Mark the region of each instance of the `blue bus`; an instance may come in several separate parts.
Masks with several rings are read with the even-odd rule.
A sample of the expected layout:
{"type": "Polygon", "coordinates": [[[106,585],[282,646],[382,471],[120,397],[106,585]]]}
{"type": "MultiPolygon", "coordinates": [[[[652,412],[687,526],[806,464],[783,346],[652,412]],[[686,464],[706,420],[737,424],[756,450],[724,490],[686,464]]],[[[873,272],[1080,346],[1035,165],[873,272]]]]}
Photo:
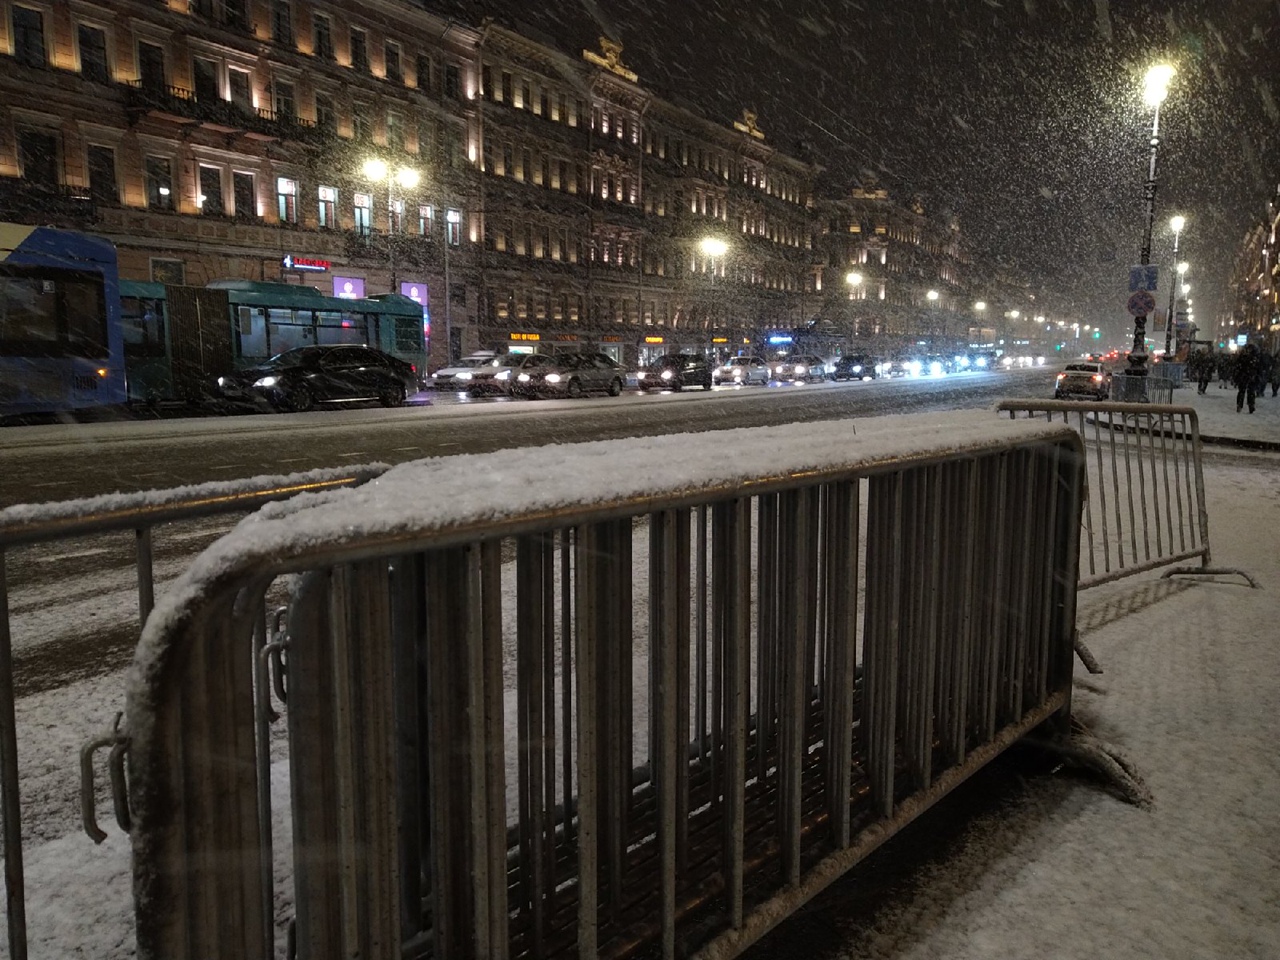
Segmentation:
{"type": "Polygon", "coordinates": [[[123,404],[126,398],[124,350],[121,326],[116,251],[109,241],[79,233],[0,221],[0,417],[46,414],[123,404]]]}
{"type": "Polygon", "coordinates": [[[420,303],[395,293],[354,300],[328,296],[310,286],[245,280],[219,280],[202,288],[125,280],[120,282],[121,315],[130,402],[201,401],[215,378],[238,367],[251,366],[291,348],[315,344],[360,344],[373,347],[412,364],[425,377],[427,346],[424,312],[420,303]]]}

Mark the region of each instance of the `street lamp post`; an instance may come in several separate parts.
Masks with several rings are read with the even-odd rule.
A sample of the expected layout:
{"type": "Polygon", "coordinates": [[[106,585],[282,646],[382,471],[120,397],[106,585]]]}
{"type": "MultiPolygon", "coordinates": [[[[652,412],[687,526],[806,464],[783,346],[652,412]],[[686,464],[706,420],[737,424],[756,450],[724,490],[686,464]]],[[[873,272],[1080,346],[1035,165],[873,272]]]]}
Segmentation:
{"type": "Polygon", "coordinates": [[[710,319],[715,309],[715,285],[717,265],[716,260],[724,257],[728,250],[728,244],[720,238],[708,236],[701,239],[699,246],[700,251],[710,259],[709,268],[711,278],[710,283],[710,295],[712,308],[707,312],[710,319]]]}
{"type": "MultiPolygon", "coordinates": [[[[1151,67],[1146,73],[1144,87],[1144,102],[1153,108],[1153,120],[1150,148],[1148,177],[1144,184],[1143,193],[1146,212],[1146,219],[1140,256],[1140,264],[1144,266],[1150,263],[1155,210],[1157,155],[1159,140],[1159,122],[1160,106],[1167,97],[1168,87],[1175,73],[1174,67],[1162,64],[1151,67]]],[[[1130,374],[1134,376],[1147,376],[1146,329],[1147,315],[1141,314],[1135,317],[1133,346],[1129,358],[1130,374]]]]}
{"type": "Polygon", "coordinates": [[[375,183],[385,183],[388,191],[388,239],[387,250],[389,263],[391,292],[397,292],[397,272],[395,243],[389,236],[402,230],[404,213],[403,209],[399,210],[400,224],[393,220],[393,206],[398,199],[403,205],[403,195],[397,196],[396,187],[400,187],[403,192],[415,189],[420,183],[420,175],[418,171],[405,166],[393,171],[386,162],[378,158],[370,158],[363,163],[362,171],[366,179],[375,183]]]}
{"type": "Polygon", "coordinates": [[[1173,331],[1176,294],[1176,289],[1186,269],[1186,265],[1178,263],[1177,258],[1180,234],[1186,223],[1185,217],[1179,215],[1171,218],[1170,225],[1174,235],[1173,248],[1173,259],[1177,276],[1171,277],[1169,285],[1169,297],[1166,325],[1165,358],[1167,362],[1170,358],[1173,344],[1173,331]]]}
{"type": "MultiPolygon", "coordinates": [[[[929,289],[926,294],[926,298],[933,306],[934,315],[931,320],[930,327],[930,348],[932,352],[937,352],[937,328],[939,320],[939,315],[937,311],[937,305],[940,295],[937,290],[929,289]]],[[[942,333],[943,339],[945,339],[945,320],[943,320],[942,333]]]]}
{"type": "MultiPolygon", "coordinates": [[[[863,275],[857,271],[851,271],[846,274],[845,281],[849,288],[849,299],[852,300],[856,299],[856,292],[862,285],[864,281],[863,275]]],[[[861,337],[860,324],[856,318],[859,314],[855,313],[853,333],[855,338],[861,337]]]]}

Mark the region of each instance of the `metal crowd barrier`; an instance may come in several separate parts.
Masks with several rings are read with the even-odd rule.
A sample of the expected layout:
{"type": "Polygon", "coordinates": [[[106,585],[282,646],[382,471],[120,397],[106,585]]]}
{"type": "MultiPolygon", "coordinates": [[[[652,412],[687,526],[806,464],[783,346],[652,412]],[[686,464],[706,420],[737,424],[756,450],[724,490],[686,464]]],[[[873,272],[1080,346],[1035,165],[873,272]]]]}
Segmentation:
{"type": "MultiPolygon", "coordinates": [[[[734,957],[1030,729],[1069,721],[1083,464],[1080,436],[1063,426],[999,424],[1003,432],[960,443],[938,430],[920,453],[835,459],[826,466],[782,463],[729,481],[651,483],[645,494],[621,494],[644,464],[549,446],[518,466],[491,456],[399,467],[365,488],[271,507],[215,546],[168,594],[145,628],[128,697],[129,768],[139,956],[145,960],[265,960],[285,951],[304,959],[734,957]],[[286,718],[290,797],[271,797],[270,718],[286,718]],[[263,597],[275,576],[297,576],[284,629],[263,621],[263,597]],[[294,917],[280,917],[273,860],[290,862],[294,917]],[[568,463],[579,492],[564,504],[550,474],[568,463]],[[470,501],[460,516],[434,510],[420,492],[470,501]],[[272,837],[273,802],[290,806],[292,836],[272,837]]],[[[772,443],[779,431],[726,431],[721,454],[772,443]]],[[[658,438],[653,462],[688,457],[688,439],[658,438]]]]}
{"type": "Polygon", "coordinates": [[[3,824],[8,956],[14,960],[25,960],[28,953],[15,707],[13,651],[6,570],[6,552],[18,547],[96,535],[124,532],[134,533],[140,626],[152,609],[155,595],[152,561],[153,531],[164,524],[255,510],[265,504],[309,492],[316,492],[360,484],[386,471],[386,465],[375,464],[349,468],[325,469],[277,477],[260,477],[245,481],[214,482],[165,490],[120,494],[43,504],[23,504],[0,509],[0,812],[3,824]]]}
{"type": "Polygon", "coordinates": [[[1150,373],[1146,376],[1134,376],[1124,372],[1115,372],[1111,382],[1111,401],[1119,403],[1149,403],[1167,405],[1171,403],[1174,383],[1171,379],[1150,373]]]}
{"type": "Polygon", "coordinates": [[[1200,566],[1174,568],[1164,574],[1239,575],[1256,587],[1256,580],[1240,569],[1213,566],[1197,412],[1193,407],[1134,403],[1016,400],[998,402],[996,410],[1010,415],[1059,420],[1073,427],[1085,442],[1087,457],[1087,494],[1084,504],[1080,590],[1196,558],[1200,566]]]}

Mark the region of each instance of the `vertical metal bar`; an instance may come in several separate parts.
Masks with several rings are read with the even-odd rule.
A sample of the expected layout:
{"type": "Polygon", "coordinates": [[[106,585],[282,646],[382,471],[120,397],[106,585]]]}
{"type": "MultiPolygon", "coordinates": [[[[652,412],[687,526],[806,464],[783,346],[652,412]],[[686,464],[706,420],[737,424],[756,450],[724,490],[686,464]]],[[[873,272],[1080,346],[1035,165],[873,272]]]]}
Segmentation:
{"type": "Polygon", "coordinates": [[[542,703],[540,684],[542,673],[539,657],[542,645],[541,629],[543,620],[540,546],[535,537],[519,537],[516,542],[515,570],[516,590],[516,649],[517,817],[519,857],[520,908],[530,910],[530,938],[537,956],[541,951],[542,926],[540,858],[535,853],[541,838],[540,780],[536,771],[541,757],[541,731],[534,722],[542,703]]]}
{"type": "Polygon", "coordinates": [[[680,644],[680,626],[679,579],[687,579],[688,570],[679,563],[681,549],[677,515],[670,510],[651,516],[651,558],[656,561],[657,581],[651,585],[651,648],[653,687],[652,708],[656,715],[652,756],[655,764],[658,807],[659,885],[661,929],[661,953],[664,960],[673,960],[675,952],[677,858],[678,833],[676,825],[679,792],[678,765],[686,766],[687,753],[679,737],[677,711],[688,710],[679,698],[678,660],[683,651],[680,644]]]}
{"type": "Polygon", "coordinates": [[[1170,429],[1174,431],[1172,439],[1172,457],[1174,468],[1174,479],[1173,483],[1176,494],[1177,513],[1178,521],[1177,526],[1179,537],[1179,550],[1185,552],[1187,548],[1186,531],[1186,514],[1184,510],[1184,497],[1183,462],[1180,454],[1180,448],[1185,442],[1186,418],[1185,414],[1178,414],[1176,421],[1171,417],[1170,429]]]}
{"type": "Polygon", "coordinates": [[[1175,539],[1174,535],[1172,493],[1170,481],[1169,462],[1169,439],[1168,434],[1173,428],[1171,414],[1161,413],[1160,418],[1160,458],[1163,471],[1163,488],[1166,526],[1170,553],[1174,551],[1175,539]]]}
{"type": "Polygon", "coordinates": [[[541,563],[543,574],[541,588],[543,593],[542,648],[541,660],[543,673],[542,684],[543,704],[542,708],[543,744],[542,776],[543,784],[543,833],[540,837],[543,885],[542,892],[548,914],[556,908],[556,829],[555,814],[557,737],[556,732],[555,647],[556,639],[555,577],[556,573],[556,534],[552,531],[543,538],[541,563]]]}
{"type": "Polygon", "coordinates": [[[776,713],[773,690],[777,643],[776,614],[776,592],[777,494],[768,494],[757,497],[757,660],[755,730],[756,762],[756,776],[763,783],[768,771],[768,759],[776,713]]]}
{"type": "MultiPolygon", "coordinates": [[[[599,596],[591,558],[597,549],[598,529],[591,524],[576,528],[573,592],[577,617],[573,619],[576,649],[572,664],[577,676],[576,698],[578,722],[576,733],[578,893],[577,946],[580,960],[595,960],[598,952],[598,744],[597,739],[598,639],[594,632],[599,596]]],[[[569,705],[566,684],[565,729],[568,738],[569,705]]],[[[566,749],[565,768],[567,779],[570,775],[571,759],[566,749]]],[[[570,783],[565,792],[566,812],[572,793],[570,783]]],[[[565,659],[569,660],[567,635],[565,637],[565,659]]]]}
{"type": "Polygon", "coordinates": [[[810,529],[807,520],[813,488],[803,488],[780,494],[779,531],[781,570],[779,649],[780,681],[780,717],[778,790],[782,857],[782,881],[792,887],[799,884],[801,866],[802,788],[807,682],[806,657],[808,638],[806,602],[808,595],[810,529]]]}
{"type": "MultiPolygon", "coordinates": [[[[1149,517],[1147,503],[1146,478],[1146,464],[1144,459],[1142,419],[1145,415],[1134,415],[1133,419],[1139,487],[1138,498],[1141,509],[1143,545],[1144,549],[1144,560],[1149,561],[1152,557],[1149,517]]],[[[1150,417],[1146,415],[1145,420],[1149,425],[1150,417]]]]}
{"type": "Polygon", "coordinates": [[[274,956],[274,886],[272,821],[270,735],[271,690],[270,665],[260,652],[267,643],[265,602],[259,609],[253,632],[254,713],[258,786],[257,796],[260,845],[261,906],[263,923],[263,940],[265,956],[274,956]]]}
{"type": "Polygon", "coordinates": [[[1195,426],[1192,422],[1194,414],[1190,416],[1183,414],[1182,453],[1181,458],[1188,513],[1187,525],[1191,536],[1191,546],[1198,548],[1204,545],[1199,536],[1200,503],[1196,498],[1196,492],[1193,486],[1195,469],[1193,459],[1191,434],[1195,426]]]}
{"type": "Polygon", "coordinates": [[[1198,426],[1198,415],[1193,412],[1191,416],[1192,428],[1192,446],[1197,510],[1203,551],[1202,567],[1211,565],[1211,548],[1209,536],[1208,514],[1206,502],[1202,462],[1201,441],[1198,426]]]}
{"type": "MultiPolygon", "coordinates": [[[[1117,493],[1116,513],[1118,528],[1121,523],[1120,496],[1123,491],[1127,496],[1129,527],[1130,555],[1135,564],[1138,560],[1137,523],[1134,502],[1131,459],[1129,455],[1128,415],[1124,413],[1121,417],[1124,431],[1122,438],[1125,474],[1125,483],[1123,489],[1120,485],[1116,471],[1114,414],[1112,418],[1111,444],[1113,453],[1113,476],[1117,493]]],[[[1122,549],[1120,561],[1120,569],[1125,567],[1122,549]]]]}
{"type": "MultiPolygon", "coordinates": [[[[1107,507],[1107,487],[1103,461],[1103,445],[1100,433],[1101,414],[1097,414],[1093,419],[1093,445],[1097,467],[1095,486],[1098,492],[1099,506],[1098,515],[1101,523],[1104,552],[1104,570],[1109,573],[1111,569],[1111,553],[1107,507]]],[[[1089,494],[1084,502],[1087,511],[1089,535],[1088,541],[1089,551],[1089,571],[1091,575],[1096,574],[1096,564],[1094,554],[1094,535],[1092,523],[1093,514],[1092,509],[1093,496],[1089,494]]],[[[1085,435],[1082,429],[1081,436],[1083,441],[1085,435]]]]}
{"type": "MultiPolygon", "coordinates": [[[[1158,429],[1158,417],[1154,414],[1147,414],[1145,420],[1147,427],[1148,455],[1150,461],[1152,521],[1156,537],[1156,558],[1164,556],[1163,543],[1163,531],[1161,526],[1159,484],[1159,473],[1157,468],[1156,449],[1156,440],[1158,429]]],[[[1144,505],[1147,498],[1144,493],[1144,505]]]]}
{"type": "Polygon", "coordinates": [[[486,883],[487,953],[481,954],[493,960],[505,960],[508,955],[507,848],[506,838],[505,729],[503,686],[502,571],[501,541],[487,540],[472,550],[477,554],[481,619],[475,676],[472,685],[476,707],[479,749],[476,755],[477,766],[482,768],[484,828],[477,838],[483,845],[478,861],[482,860],[486,883]]]}
{"type": "Polygon", "coordinates": [[[153,549],[151,526],[135,529],[135,545],[137,584],[139,600],[140,622],[144,624],[154,606],[153,549]]]}
{"type": "Polygon", "coordinates": [[[562,769],[563,831],[565,842],[572,842],[576,822],[570,811],[573,795],[573,681],[574,676],[572,655],[574,632],[574,610],[575,586],[573,578],[576,568],[575,551],[579,550],[577,539],[580,535],[580,528],[565,528],[561,543],[561,603],[560,607],[561,671],[562,696],[561,705],[562,769]]]}
{"type": "Polygon", "coordinates": [[[7,930],[10,957],[14,960],[27,960],[27,941],[24,870],[22,840],[12,646],[4,550],[0,547],[0,811],[3,815],[7,930]]]}
{"type": "Polygon", "coordinates": [[[694,604],[695,608],[694,620],[696,649],[695,666],[696,679],[695,726],[694,734],[698,747],[698,756],[704,763],[708,755],[707,707],[708,695],[708,633],[707,610],[708,546],[708,507],[704,504],[696,508],[697,537],[694,604]]]}
{"type": "Polygon", "coordinates": [[[426,842],[430,832],[425,816],[426,806],[423,802],[426,778],[422,760],[426,745],[421,716],[427,699],[421,683],[422,665],[419,656],[419,642],[423,634],[421,561],[419,555],[401,555],[392,561],[389,568],[391,596],[392,665],[396,734],[396,776],[401,858],[400,882],[401,938],[406,942],[423,932],[424,869],[430,869],[426,842]]]}
{"type": "Polygon", "coordinates": [[[827,580],[830,615],[827,624],[829,634],[828,697],[825,705],[829,715],[827,746],[831,776],[828,787],[828,809],[832,824],[832,840],[837,849],[845,849],[850,843],[850,808],[853,720],[854,672],[856,654],[855,631],[857,580],[858,514],[858,488],[856,480],[831,485],[828,500],[830,507],[828,528],[831,534],[827,566],[827,580]]]}

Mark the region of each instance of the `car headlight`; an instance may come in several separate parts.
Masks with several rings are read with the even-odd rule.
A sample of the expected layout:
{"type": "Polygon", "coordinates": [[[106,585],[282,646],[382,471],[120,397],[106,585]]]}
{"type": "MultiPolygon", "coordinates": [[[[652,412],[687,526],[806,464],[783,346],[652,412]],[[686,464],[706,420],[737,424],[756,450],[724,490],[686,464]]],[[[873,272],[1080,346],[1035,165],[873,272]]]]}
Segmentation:
{"type": "Polygon", "coordinates": [[[861,373],[864,368],[860,365],[855,365],[850,368],[853,373],[861,373]]]}
{"type": "Polygon", "coordinates": [[[256,380],[253,387],[268,388],[275,386],[278,382],[278,378],[274,376],[267,376],[256,380]]]}
{"type": "Polygon", "coordinates": [[[546,382],[555,384],[561,382],[562,378],[560,374],[556,373],[548,373],[545,377],[546,382]]]}
{"type": "Polygon", "coordinates": [[[906,365],[908,369],[913,375],[919,375],[923,369],[922,363],[918,361],[913,361],[906,365]]]}
{"type": "Polygon", "coordinates": [[[641,380],[641,381],[645,379],[647,375],[645,372],[638,372],[636,376],[637,376],[637,380],[641,380]]]}
{"type": "Polygon", "coordinates": [[[674,374],[672,370],[668,369],[663,371],[660,375],[662,380],[669,380],[673,378],[674,374]]]}
{"type": "Polygon", "coordinates": [[[930,364],[930,371],[932,375],[939,376],[943,374],[943,366],[941,362],[935,361],[930,364]]]}
{"type": "Polygon", "coordinates": [[[226,377],[218,377],[216,382],[219,387],[224,387],[226,384],[226,377]]]}
{"type": "Polygon", "coordinates": [[[987,359],[984,357],[980,357],[975,361],[977,367],[984,368],[987,366],[987,359]]]}
{"type": "Polygon", "coordinates": [[[795,374],[802,374],[806,373],[807,368],[803,365],[797,365],[795,368],[795,374]]]}
{"type": "Polygon", "coordinates": [[[512,371],[509,369],[500,372],[496,374],[495,379],[505,381],[510,379],[512,371]]]}
{"type": "Polygon", "coordinates": [[[732,379],[736,382],[740,382],[742,378],[742,374],[739,372],[734,372],[732,379]]]}
{"type": "Polygon", "coordinates": [[[469,380],[473,379],[473,374],[469,371],[461,371],[456,375],[456,379],[461,380],[469,380]]]}
{"type": "Polygon", "coordinates": [[[531,378],[529,374],[525,373],[518,374],[517,380],[522,383],[529,382],[531,378]]]}

